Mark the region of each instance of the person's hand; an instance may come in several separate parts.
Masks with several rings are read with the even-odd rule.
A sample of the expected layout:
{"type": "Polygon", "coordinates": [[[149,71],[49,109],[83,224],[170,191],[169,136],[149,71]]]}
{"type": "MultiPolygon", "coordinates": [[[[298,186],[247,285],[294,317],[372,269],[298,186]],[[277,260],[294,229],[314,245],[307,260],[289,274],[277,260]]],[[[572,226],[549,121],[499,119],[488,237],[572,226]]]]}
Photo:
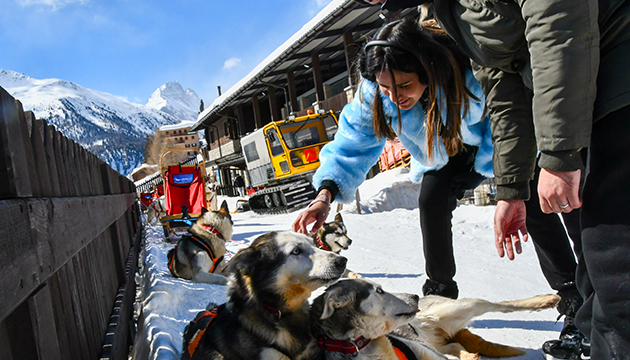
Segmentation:
{"type": "Polygon", "coordinates": [[[307,226],[311,223],[315,222],[311,230],[311,233],[316,232],[322,225],[325,221],[330,210],[330,205],[331,195],[329,191],[325,189],[322,189],[317,196],[306,209],[299,214],[293,225],[293,231],[302,233],[308,235],[307,226]]]}
{"type": "Polygon", "coordinates": [[[545,214],[563,212],[567,213],[582,206],[582,202],[579,196],[580,176],[582,171],[578,170],[569,172],[562,172],[550,171],[545,169],[541,169],[538,187],[539,198],[541,209],[545,214]]]}
{"type": "Polygon", "coordinates": [[[324,202],[316,202],[311,204],[308,208],[301,212],[296,219],[293,224],[293,231],[302,233],[308,235],[307,226],[312,223],[315,222],[311,230],[311,233],[316,232],[322,225],[325,221],[329,213],[330,205],[324,202]]]}
{"type": "Polygon", "coordinates": [[[512,199],[510,200],[499,200],[495,211],[494,222],[495,244],[500,257],[504,257],[506,252],[509,259],[514,261],[514,250],[519,255],[522,251],[521,240],[525,242],[529,239],[526,224],[526,208],[523,200],[512,199]]]}

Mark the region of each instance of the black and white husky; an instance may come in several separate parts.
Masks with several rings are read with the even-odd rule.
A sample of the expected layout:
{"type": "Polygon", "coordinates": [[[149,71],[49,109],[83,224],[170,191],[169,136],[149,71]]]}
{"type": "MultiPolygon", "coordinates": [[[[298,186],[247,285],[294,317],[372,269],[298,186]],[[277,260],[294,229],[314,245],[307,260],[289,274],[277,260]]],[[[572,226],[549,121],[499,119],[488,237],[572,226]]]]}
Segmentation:
{"type": "Polygon", "coordinates": [[[321,249],[339,254],[343,250],[347,250],[352,243],[352,241],[347,234],[347,229],[339,212],[335,216],[334,221],[324,223],[316,232],[311,235],[315,246],[321,249]]]}
{"type": "Polygon", "coordinates": [[[226,250],[226,242],[231,240],[233,229],[233,224],[227,204],[224,200],[218,211],[209,211],[204,208],[201,214],[188,231],[190,233],[183,236],[174,248],[170,250],[167,256],[168,266],[173,276],[199,282],[226,285],[228,280],[222,273],[226,265],[224,257],[226,250]]]}
{"type": "Polygon", "coordinates": [[[309,308],[308,299],[314,290],[337,280],[344,272],[347,260],[342,256],[315,248],[308,236],[293,232],[271,232],[259,237],[247,248],[241,251],[230,260],[227,272],[230,278],[227,291],[227,303],[217,307],[210,305],[208,312],[199,313],[196,320],[190,323],[184,332],[183,354],[181,359],[225,359],[229,360],[258,359],[297,359],[311,339],[308,323],[309,319],[309,308]]]}
{"type": "MultiPolygon", "coordinates": [[[[315,233],[311,234],[314,245],[322,250],[329,251],[339,254],[343,250],[347,250],[352,243],[352,241],[347,234],[347,229],[343,221],[342,215],[338,212],[332,222],[325,222],[315,233]]],[[[342,277],[347,278],[361,278],[362,276],[347,269],[346,270],[342,277]]]]}

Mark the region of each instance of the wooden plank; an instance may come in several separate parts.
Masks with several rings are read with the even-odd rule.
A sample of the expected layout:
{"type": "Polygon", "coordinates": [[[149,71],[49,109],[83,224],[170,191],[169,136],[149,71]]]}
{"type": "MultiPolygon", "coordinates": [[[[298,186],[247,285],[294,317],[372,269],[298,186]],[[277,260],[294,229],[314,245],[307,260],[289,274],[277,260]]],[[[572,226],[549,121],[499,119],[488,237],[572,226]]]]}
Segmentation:
{"type": "Polygon", "coordinates": [[[53,308],[52,298],[49,286],[43,286],[34,294],[28,299],[33,329],[38,356],[39,360],[54,360],[63,358],[61,352],[57,334],[57,330],[53,308]]]}
{"type": "Polygon", "coordinates": [[[74,141],[74,160],[77,165],[77,173],[79,177],[79,183],[81,186],[81,192],[78,194],[81,196],[87,196],[92,194],[90,187],[91,183],[88,177],[88,171],[86,165],[86,160],[84,156],[82,151],[83,149],[80,144],[74,141]]]}
{"type": "Polygon", "coordinates": [[[98,324],[94,323],[92,315],[93,314],[91,306],[94,302],[93,293],[90,288],[88,279],[89,271],[87,264],[84,260],[85,248],[82,251],[72,258],[71,265],[71,271],[74,275],[76,294],[77,292],[76,305],[79,310],[77,316],[83,326],[83,334],[85,345],[87,350],[86,354],[86,358],[95,359],[98,354],[97,349],[100,349],[100,340],[96,338],[96,334],[100,333],[98,324]]]}
{"type": "Polygon", "coordinates": [[[58,160],[61,159],[61,172],[60,183],[65,185],[65,191],[64,196],[68,197],[75,196],[74,194],[73,184],[70,180],[71,176],[70,171],[72,165],[67,157],[66,147],[67,143],[67,138],[59,131],[55,129],[55,136],[58,142],[58,148],[57,150],[59,155],[58,160]]]}
{"type": "Polygon", "coordinates": [[[14,359],[11,353],[11,346],[8,333],[5,322],[3,321],[1,322],[0,323],[0,354],[2,354],[2,358],[6,360],[12,360],[14,359]]]}
{"type": "Polygon", "coordinates": [[[59,278],[59,283],[61,291],[61,305],[63,309],[63,316],[67,318],[66,329],[68,336],[69,344],[70,358],[75,359],[80,359],[85,357],[86,352],[84,343],[81,339],[83,333],[82,330],[82,326],[77,318],[78,311],[74,298],[74,278],[70,272],[71,264],[66,264],[56,272],[59,278]]]}
{"type": "Polygon", "coordinates": [[[135,201],[133,193],[117,195],[76,198],[35,199],[26,201],[18,200],[8,200],[0,201],[0,290],[0,320],[4,319],[8,314],[43,282],[48,275],[55,272],[90,242],[122,216],[135,201]]]}
{"type": "Polygon", "coordinates": [[[27,118],[22,106],[21,102],[16,100],[15,102],[18,109],[19,119],[21,127],[22,140],[25,146],[25,151],[24,156],[26,160],[26,167],[28,172],[28,176],[30,180],[31,190],[32,196],[40,196],[41,191],[37,177],[37,170],[34,165],[35,165],[32,143],[32,120],[31,116],[27,118]]]}
{"type": "Polygon", "coordinates": [[[50,176],[52,194],[49,196],[62,196],[62,192],[60,182],[59,171],[57,167],[56,153],[54,147],[55,130],[53,126],[46,125],[44,129],[44,147],[49,169],[49,178],[50,176]]]}
{"type": "Polygon", "coordinates": [[[33,290],[39,286],[39,262],[37,258],[37,244],[30,227],[26,201],[20,200],[6,200],[0,202],[0,290],[0,320],[6,318],[33,290]]]}
{"type": "Polygon", "coordinates": [[[53,301],[53,313],[56,325],[59,348],[61,355],[60,359],[71,359],[71,347],[70,334],[68,333],[69,321],[68,317],[65,316],[62,292],[62,286],[60,283],[60,278],[58,273],[57,273],[50,277],[47,283],[50,288],[52,303],[53,301]]]}
{"type": "Polygon", "coordinates": [[[37,179],[39,183],[40,193],[34,196],[44,196],[49,197],[54,196],[52,186],[49,166],[45,151],[45,146],[44,142],[46,123],[41,120],[37,120],[32,112],[29,111],[24,114],[31,124],[31,142],[34,159],[34,166],[37,172],[37,179]]]}
{"type": "Polygon", "coordinates": [[[28,302],[24,302],[9,316],[5,320],[6,327],[8,338],[11,348],[10,352],[15,359],[26,360],[37,359],[37,350],[35,344],[35,339],[32,325],[32,321],[28,302]]]}
{"type": "Polygon", "coordinates": [[[93,195],[104,195],[103,184],[101,180],[100,167],[100,161],[97,157],[90,153],[86,151],[90,160],[90,176],[94,184],[94,187],[96,190],[93,195]]]}
{"type": "Polygon", "coordinates": [[[115,193],[111,190],[113,189],[112,181],[109,170],[111,169],[107,164],[103,163],[101,163],[99,167],[100,172],[101,176],[101,181],[103,185],[104,193],[106,195],[110,194],[114,194],[115,193]]]}
{"type": "Polygon", "coordinates": [[[29,167],[32,163],[28,162],[28,154],[32,155],[26,124],[21,120],[19,112],[21,106],[0,86],[0,154],[4,159],[4,168],[0,168],[0,198],[5,199],[19,197],[33,197],[29,167]]]}
{"type": "Polygon", "coordinates": [[[61,133],[55,129],[53,136],[53,149],[55,156],[57,169],[57,173],[61,192],[60,196],[70,196],[71,192],[67,180],[66,161],[62,153],[62,142],[63,137],[61,133]]]}
{"type": "Polygon", "coordinates": [[[69,156],[69,150],[68,152],[69,143],[69,139],[64,136],[59,131],[59,135],[60,152],[63,163],[64,172],[64,176],[61,181],[66,183],[68,192],[65,196],[78,196],[78,192],[76,190],[76,181],[73,170],[74,170],[74,164],[69,156]]]}
{"type": "Polygon", "coordinates": [[[68,156],[72,164],[73,164],[72,169],[72,176],[73,182],[75,186],[75,196],[85,196],[82,184],[84,181],[80,172],[80,164],[77,157],[76,150],[77,144],[72,140],[68,138],[68,156]]]}
{"type": "Polygon", "coordinates": [[[119,225],[119,221],[117,221],[111,225],[109,229],[112,252],[114,257],[113,263],[115,267],[115,272],[118,285],[125,282],[124,273],[124,263],[125,259],[124,254],[124,246],[121,241],[121,238],[119,225]]]}
{"type": "Polygon", "coordinates": [[[105,242],[104,232],[95,239],[86,250],[90,259],[96,259],[88,263],[90,270],[89,274],[91,282],[94,286],[95,306],[93,310],[99,326],[99,331],[97,335],[99,342],[103,339],[108,323],[108,318],[114,299],[117,283],[112,287],[113,279],[112,270],[111,249],[105,248],[105,242]]]}

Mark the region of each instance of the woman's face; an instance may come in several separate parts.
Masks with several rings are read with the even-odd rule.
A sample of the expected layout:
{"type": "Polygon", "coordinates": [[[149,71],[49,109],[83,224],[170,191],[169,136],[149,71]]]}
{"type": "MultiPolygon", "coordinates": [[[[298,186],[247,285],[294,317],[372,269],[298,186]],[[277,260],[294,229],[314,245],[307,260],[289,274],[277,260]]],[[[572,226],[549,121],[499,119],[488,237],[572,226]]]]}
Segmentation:
{"type": "Polygon", "coordinates": [[[393,87],[394,82],[393,82],[389,71],[384,71],[376,74],[376,80],[381,91],[393,102],[397,104],[401,110],[409,110],[418,102],[427,86],[420,83],[418,75],[414,73],[409,73],[392,70],[396,84],[397,100],[393,87]]]}

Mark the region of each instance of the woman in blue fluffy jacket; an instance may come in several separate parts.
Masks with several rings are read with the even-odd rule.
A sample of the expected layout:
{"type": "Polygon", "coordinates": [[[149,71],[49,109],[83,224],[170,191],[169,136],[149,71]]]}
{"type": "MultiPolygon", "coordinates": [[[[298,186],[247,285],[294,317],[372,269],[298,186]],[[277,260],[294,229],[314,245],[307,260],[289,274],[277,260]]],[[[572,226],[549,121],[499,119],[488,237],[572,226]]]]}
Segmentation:
{"type": "Polygon", "coordinates": [[[321,165],[314,176],[313,181],[319,195],[298,217],[292,226],[295,231],[307,233],[307,225],[315,222],[311,231],[316,231],[326,219],[331,201],[350,202],[369,170],[377,161],[384,148],[386,140],[397,137],[412,156],[410,176],[412,181],[420,182],[419,210],[425,260],[428,279],[423,287],[423,293],[458,298],[458,288],[453,278],[455,274],[451,224],[452,213],[465,190],[474,188],[487,177],[492,177],[492,146],[489,122],[485,113],[482,89],[472,74],[468,57],[432,22],[424,22],[421,27],[413,17],[384,24],[358,54],[358,67],[362,80],[353,101],[344,108],[339,118],[339,129],[334,140],[323,148],[320,154],[321,165]]]}

